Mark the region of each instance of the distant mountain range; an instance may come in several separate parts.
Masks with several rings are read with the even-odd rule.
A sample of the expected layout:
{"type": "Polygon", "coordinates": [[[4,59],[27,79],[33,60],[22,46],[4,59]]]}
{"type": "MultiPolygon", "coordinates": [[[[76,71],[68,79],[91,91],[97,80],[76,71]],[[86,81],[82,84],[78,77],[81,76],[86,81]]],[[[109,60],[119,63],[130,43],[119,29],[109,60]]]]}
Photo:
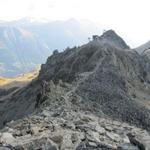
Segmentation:
{"type": "Polygon", "coordinates": [[[72,19],[65,21],[42,22],[33,21],[29,19],[25,18],[17,21],[7,22],[0,21],[0,76],[12,77],[20,74],[25,73],[33,69],[36,65],[41,64],[45,62],[47,57],[52,54],[52,51],[56,48],[60,50],[64,49],[68,46],[72,47],[78,44],[82,44],[88,41],[88,37],[95,33],[98,33],[98,29],[100,33],[100,30],[97,26],[90,22],[86,21],[79,21],[72,19]]]}
{"type": "MultiPolygon", "coordinates": [[[[45,63],[48,56],[50,56],[55,49],[62,51],[68,47],[72,47],[81,45],[88,42],[92,36],[97,34],[101,35],[102,31],[102,27],[98,26],[94,23],[86,20],[78,21],[80,20],[70,19],[66,21],[36,21],[32,19],[28,18],[25,18],[15,21],[8,22],[0,21],[0,76],[7,77],[11,77],[19,75],[30,71],[40,64],[45,63]]],[[[150,56],[148,49],[150,48],[150,42],[148,42],[135,49],[139,53],[146,54],[149,58],[150,56]]],[[[124,44],[121,40],[120,42],[124,47],[124,44]]],[[[111,40],[112,36],[107,38],[111,40]]]]}
{"type": "Polygon", "coordinates": [[[38,64],[42,63],[50,53],[50,51],[46,44],[37,38],[36,38],[34,34],[25,29],[17,27],[9,27],[3,26],[5,27],[0,27],[0,76],[14,76],[28,71],[32,69],[38,64]]]}

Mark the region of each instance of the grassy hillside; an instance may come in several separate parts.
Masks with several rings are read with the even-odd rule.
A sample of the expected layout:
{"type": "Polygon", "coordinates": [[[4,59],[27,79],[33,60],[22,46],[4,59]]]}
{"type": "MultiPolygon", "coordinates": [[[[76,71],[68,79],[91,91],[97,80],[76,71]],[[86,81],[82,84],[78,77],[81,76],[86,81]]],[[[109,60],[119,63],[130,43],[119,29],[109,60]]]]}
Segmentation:
{"type": "Polygon", "coordinates": [[[26,85],[30,82],[35,78],[37,77],[39,73],[40,67],[37,67],[36,69],[32,71],[25,74],[20,75],[12,78],[8,78],[0,77],[0,89],[6,89],[16,87],[21,87],[26,85]]]}

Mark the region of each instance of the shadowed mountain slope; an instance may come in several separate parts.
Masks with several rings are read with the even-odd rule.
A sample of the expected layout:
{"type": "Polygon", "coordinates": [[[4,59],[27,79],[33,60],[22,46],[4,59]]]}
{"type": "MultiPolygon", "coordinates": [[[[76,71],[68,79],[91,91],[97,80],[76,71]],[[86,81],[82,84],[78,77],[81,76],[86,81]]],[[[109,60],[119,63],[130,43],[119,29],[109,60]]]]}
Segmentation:
{"type": "Polygon", "coordinates": [[[0,149],[6,148],[10,150],[15,149],[32,149],[55,150],[81,150],[85,149],[92,150],[100,149],[105,150],[149,150],[150,146],[150,92],[150,60],[148,56],[143,54],[141,55],[134,50],[129,49],[127,45],[114,31],[110,30],[105,32],[102,36],[98,36],[88,43],[80,47],[68,48],[63,52],[59,53],[57,50],[48,58],[46,63],[42,65],[39,76],[28,85],[17,90],[12,88],[7,91],[2,91],[4,95],[0,97],[0,129],[0,140],[1,144],[0,149]]]}
{"type": "MultiPolygon", "coordinates": [[[[60,53],[56,53],[49,57],[46,64],[42,65],[42,67],[38,79],[34,81],[29,85],[18,91],[9,97],[2,99],[0,108],[1,112],[1,127],[5,121],[7,122],[13,119],[17,119],[31,113],[39,107],[45,106],[50,106],[52,110],[57,107],[52,107],[59,102],[66,103],[67,101],[66,107],[73,109],[89,110],[99,115],[104,114],[116,119],[131,123],[146,129],[150,129],[150,95],[149,91],[150,87],[150,73],[146,66],[150,63],[148,59],[134,51],[129,49],[123,49],[119,46],[121,39],[120,39],[116,46],[109,41],[111,40],[105,40],[105,42],[101,42],[101,40],[94,40],[83,46],[70,49],[60,53]],[[55,90],[51,90],[55,85],[59,86],[55,90]]],[[[112,39],[118,38],[115,32],[107,31],[99,38],[109,37],[113,37],[112,39]]]]}

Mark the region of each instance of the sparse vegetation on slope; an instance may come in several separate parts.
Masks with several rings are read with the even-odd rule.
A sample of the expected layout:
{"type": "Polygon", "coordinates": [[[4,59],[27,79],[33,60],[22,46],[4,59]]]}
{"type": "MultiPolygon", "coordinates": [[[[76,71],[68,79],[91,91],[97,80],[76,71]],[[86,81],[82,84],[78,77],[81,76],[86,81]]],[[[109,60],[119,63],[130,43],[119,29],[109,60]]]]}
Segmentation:
{"type": "Polygon", "coordinates": [[[28,84],[29,83],[38,76],[40,68],[41,67],[37,67],[36,69],[32,71],[25,74],[20,75],[16,77],[8,78],[0,77],[0,89],[8,89],[14,87],[23,87],[23,86],[28,84]]]}

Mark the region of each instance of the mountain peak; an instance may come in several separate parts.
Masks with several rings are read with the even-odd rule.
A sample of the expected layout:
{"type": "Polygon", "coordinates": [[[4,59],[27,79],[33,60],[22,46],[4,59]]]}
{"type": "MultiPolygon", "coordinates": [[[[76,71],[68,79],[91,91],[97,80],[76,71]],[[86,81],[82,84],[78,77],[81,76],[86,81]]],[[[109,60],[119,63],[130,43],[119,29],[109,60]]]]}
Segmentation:
{"type": "Polygon", "coordinates": [[[111,30],[104,31],[103,35],[101,36],[117,36],[116,32],[114,30],[110,29],[111,30]]]}
{"type": "Polygon", "coordinates": [[[112,44],[113,44],[118,47],[124,49],[131,49],[129,47],[125,42],[115,31],[111,29],[112,30],[105,31],[101,37],[99,37],[103,40],[106,40],[110,42],[112,44]]]}
{"type": "Polygon", "coordinates": [[[130,48],[125,42],[115,31],[111,29],[111,30],[106,31],[100,36],[95,35],[93,36],[93,40],[97,40],[98,38],[98,41],[106,43],[108,43],[122,49],[130,49],[130,48]]]}

